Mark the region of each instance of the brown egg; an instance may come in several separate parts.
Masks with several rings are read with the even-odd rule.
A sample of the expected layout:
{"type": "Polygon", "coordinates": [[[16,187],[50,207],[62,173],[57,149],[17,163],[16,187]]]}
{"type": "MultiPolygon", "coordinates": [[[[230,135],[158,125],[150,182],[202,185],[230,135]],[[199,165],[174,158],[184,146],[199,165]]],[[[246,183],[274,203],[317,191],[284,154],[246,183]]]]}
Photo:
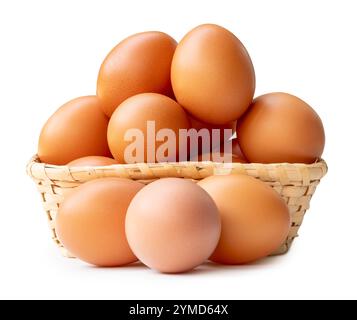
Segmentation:
{"type": "Polygon", "coordinates": [[[151,268],[166,273],[176,273],[188,271],[203,263],[212,253],[216,246],[220,236],[221,225],[217,207],[209,195],[192,181],[178,178],[164,178],[156,181],[143,188],[135,197],[129,206],[126,219],[126,232],[129,244],[133,251],[142,262],[151,268]]]}
{"type": "Polygon", "coordinates": [[[190,157],[190,161],[211,161],[215,162],[236,163],[247,163],[247,160],[241,151],[240,147],[238,143],[238,139],[229,139],[228,141],[222,142],[218,145],[214,146],[211,151],[206,151],[203,147],[201,152],[197,154],[193,153],[190,157]]]}
{"type": "Polygon", "coordinates": [[[187,129],[189,126],[189,121],[184,110],[178,103],[166,96],[154,93],[144,93],[132,97],[124,101],[116,110],[111,117],[108,128],[108,141],[110,149],[115,159],[121,163],[175,161],[178,155],[179,149],[179,129],[187,129]],[[155,141],[155,137],[161,129],[171,129],[175,138],[162,141],[155,141]],[[134,129],[133,136],[125,137],[129,133],[128,129],[134,129]],[[139,132],[142,139],[136,137],[139,132]],[[165,150],[168,152],[159,152],[165,150]],[[151,121],[150,125],[147,121],[151,121]]]}
{"type": "Polygon", "coordinates": [[[74,166],[72,167],[79,166],[105,166],[109,165],[118,164],[118,163],[115,159],[107,157],[97,156],[86,156],[88,157],[83,157],[72,161],[67,164],[67,166],[74,166]]]}
{"type": "MultiPolygon", "coordinates": [[[[247,160],[243,154],[238,143],[238,139],[234,138],[236,139],[231,139],[225,142],[214,148],[211,154],[212,158],[213,159],[215,155],[220,154],[222,158],[225,155],[231,155],[232,159],[232,162],[247,163],[247,160]],[[228,145],[231,144],[231,146],[228,145]]],[[[221,161],[217,161],[215,162],[219,162],[221,161]]],[[[218,159],[218,157],[215,158],[218,159]]]]}
{"type": "Polygon", "coordinates": [[[211,161],[215,162],[236,163],[246,163],[245,159],[236,155],[232,153],[226,153],[217,151],[214,151],[210,152],[199,154],[197,158],[192,156],[191,161],[211,161]]]}
{"type": "Polygon", "coordinates": [[[241,264],[251,262],[269,255],[279,247],[287,237],[290,226],[290,217],[288,207],[280,196],[271,187],[256,179],[245,175],[228,175],[224,176],[212,176],[201,180],[198,184],[212,196],[220,212],[222,224],[222,231],[219,243],[211,258],[214,262],[226,264],[241,264]]]}
{"type": "Polygon", "coordinates": [[[237,122],[236,120],[228,122],[228,123],[220,125],[216,125],[203,122],[198,120],[192,116],[188,115],[190,122],[191,128],[193,128],[197,130],[198,131],[201,129],[205,128],[209,130],[212,136],[212,132],[214,128],[220,130],[220,135],[221,141],[228,140],[231,136],[227,138],[224,135],[224,129],[228,129],[232,130],[232,136],[236,130],[236,126],[237,122]]]}
{"type": "Polygon", "coordinates": [[[57,165],[64,165],[71,161],[81,157],[94,155],[111,157],[106,136],[108,120],[102,111],[99,100],[96,96],[85,96],[69,101],[57,110],[48,120],[42,129],[39,139],[38,148],[38,156],[42,162],[57,165]]]}
{"type": "Polygon", "coordinates": [[[201,139],[191,141],[191,140],[187,141],[195,144],[195,148],[197,148],[197,152],[195,152],[190,156],[193,157],[197,154],[208,153],[216,148],[222,142],[229,140],[235,131],[236,129],[236,121],[232,121],[228,123],[221,125],[215,125],[207,123],[202,122],[196,119],[192,115],[188,115],[190,122],[190,127],[198,131],[202,129],[208,129],[210,136],[210,142],[208,147],[203,143],[201,139]],[[231,134],[228,136],[225,132],[226,128],[228,134],[228,130],[231,130],[231,134]],[[219,139],[216,139],[215,135],[217,134],[217,130],[219,130],[219,139]]]}
{"type": "Polygon", "coordinates": [[[242,160],[242,162],[247,162],[247,160],[243,153],[241,149],[237,138],[231,140],[232,142],[232,153],[236,156],[242,160]]]}
{"type": "Polygon", "coordinates": [[[312,163],[321,157],[324,148],[325,138],[323,124],[317,113],[306,103],[300,99],[292,95],[285,93],[269,93],[256,98],[249,110],[239,122],[237,126],[237,134],[241,148],[244,154],[250,162],[265,163],[278,163],[282,162],[295,163],[312,163]]]}
{"type": "Polygon", "coordinates": [[[165,33],[153,31],[135,34],[127,38],[118,44],[107,56],[101,66],[98,77],[97,86],[97,94],[103,103],[103,109],[106,115],[110,117],[119,104],[128,98],[139,93],[152,92],[166,94],[172,97],[172,90],[170,80],[170,70],[172,58],[177,44],[175,40],[165,33]]]}
{"type": "Polygon", "coordinates": [[[99,266],[108,267],[119,266],[138,261],[129,246],[125,234],[125,220],[126,212],[130,202],[134,196],[144,185],[131,180],[118,178],[104,178],[88,182],[80,186],[67,196],[61,205],[55,221],[55,226],[56,232],[62,244],[73,254],[80,259],[88,263],[99,266]]]}
{"type": "Polygon", "coordinates": [[[251,60],[244,46],[235,35],[220,26],[211,24],[204,24],[193,29],[180,41],[174,55],[171,68],[171,79],[174,92],[177,100],[188,112],[201,121],[214,124],[224,124],[237,119],[244,113],[251,103],[255,89],[255,74],[251,60]]]}

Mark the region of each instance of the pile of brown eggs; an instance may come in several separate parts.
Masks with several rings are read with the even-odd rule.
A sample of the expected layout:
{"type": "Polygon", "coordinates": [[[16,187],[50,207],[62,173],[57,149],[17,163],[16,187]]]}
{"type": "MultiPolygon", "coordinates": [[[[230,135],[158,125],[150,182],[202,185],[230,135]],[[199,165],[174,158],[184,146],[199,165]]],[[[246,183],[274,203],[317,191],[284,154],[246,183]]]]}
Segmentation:
{"type": "MultiPolygon", "coordinates": [[[[233,142],[229,154],[231,162],[277,163],[313,163],[321,157],[325,141],[323,125],[317,113],[304,101],[290,94],[280,92],[270,93],[254,98],[255,86],[255,74],[252,62],[245,47],[234,34],[220,26],[205,23],[193,29],[178,43],[167,34],[160,32],[145,32],[133,35],[123,40],[107,55],[99,71],[96,95],[77,98],[66,103],[51,116],[43,128],[39,139],[38,156],[42,162],[56,165],[81,166],[101,166],[135,162],[139,153],[143,162],[181,161],[181,154],[188,155],[188,160],[212,160],[227,152],[223,145],[233,142]],[[179,141],[180,131],[193,129],[221,132],[218,145],[211,142],[208,149],[198,142],[196,154],[179,141]],[[143,133],[142,150],[135,150],[130,162],[126,154],[132,142],[127,133],[134,129],[143,133]],[[154,136],[162,129],[170,129],[175,138],[149,140],[148,122],[154,123],[154,136]],[[231,136],[224,135],[225,129],[231,129],[231,136]],[[165,152],[154,152],[165,148],[165,152]]],[[[287,236],[290,226],[290,215],[285,202],[272,188],[253,178],[242,175],[211,176],[196,184],[187,180],[175,178],[163,178],[146,186],[136,181],[118,178],[106,178],[90,181],[73,190],[61,205],[56,220],[56,232],[63,245],[75,256],[89,263],[100,266],[120,266],[139,260],[151,268],[168,273],[189,271],[209,259],[217,263],[230,264],[248,263],[269,255],[280,246],[287,236]]]]}

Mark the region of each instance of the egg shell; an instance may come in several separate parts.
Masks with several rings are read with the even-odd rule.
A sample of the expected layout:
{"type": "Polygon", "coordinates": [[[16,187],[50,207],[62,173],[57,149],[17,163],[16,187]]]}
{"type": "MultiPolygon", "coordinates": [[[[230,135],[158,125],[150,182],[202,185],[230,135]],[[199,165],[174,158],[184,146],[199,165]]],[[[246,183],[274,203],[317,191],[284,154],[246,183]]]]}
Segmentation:
{"type": "Polygon", "coordinates": [[[220,137],[222,141],[227,140],[231,137],[231,136],[227,138],[224,136],[224,130],[227,129],[231,129],[232,131],[232,136],[236,130],[236,127],[237,121],[235,120],[224,124],[218,125],[207,123],[200,121],[192,116],[193,115],[188,115],[190,122],[191,128],[198,130],[205,128],[209,130],[212,135],[212,130],[216,129],[220,130],[220,137]]]}
{"type": "Polygon", "coordinates": [[[165,94],[172,96],[172,91],[170,79],[170,70],[172,58],[177,44],[175,40],[165,33],[154,31],[135,34],[125,39],[112,49],[103,62],[100,69],[97,82],[97,95],[101,100],[105,114],[110,117],[116,108],[126,99],[136,94],[148,92],[153,92],[165,94]]]}
{"type": "Polygon", "coordinates": [[[193,141],[190,143],[196,143],[197,147],[197,153],[190,154],[190,150],[187,150],[191,157],[195,157],[196,154],[208,153],[216,149],[219,144],[225,141],[229,140],[234,133],[236,129],[236,121],[231,121],[225,124],[221,125],[215,125],[199,121],[191,115],[187,115],[190,121],[190,127],[198,131],[202,129],[208,129],[210,136],[210,142],[209,147],[206,147],[200,138],[197,142],[193,141]],[[219,141],[216,142],[213,136],[213,130],[219,130],[219,141]],[[225,129],[232,131],[230,136],[225,135],[225,129]]]}
{"type": "Polygon", "coordinates": [[[143,161],[137,162],[155,162],[166,161],[162,158],[156,158],[155,151],[166,142],[160,141],[155,141],[155,135],[161,129],[171,129],[175,134],[176,139],[167,143],[175,150],[170,161],[175,161],[179,153],[180,146],[179,141],[179,129],[189,129],[189,121],[183,108],[174,100],[164,95],[153,93],[145,93],[136,95],[124,101],[114,112],[110,120],[108,128],[108,141],[110,149],[115,159],[120,163],[131,162],[131,160],[125,159],[125,151],[128,146],[134,142],[125,140],[125,135],[129,129],[139,130],[143,133],[144,139],[143,161]],[[155,121],[155,131],[153,137],[147,134],[147,127],[148,121],[155,121]],[[151,155],[147,156],[148,149],[151,155]],[[147,145],[148,140],[150,144],[149,148],[147,145]]]}
{"type": "Polygon", "coordinates": [[[192,157],[190,161],[210,161],[217,162],[236,163],[243,163],[247,162],[244,159],[240,158],[234,154],[215,151],[211,152],[203,153],[196,157],[192,157]],[[230,160],[225,160],[228,159],[230,160]]]}
{"type": "Polygon", "coordinates": [[[208,192],[215,202],[220,212],[222,224],[222,231],[220,240],[216,249],[210,259],[215,262],[225,264],[242,264],[251,262],[269,255],[277,249],[287,237],[290,227],[290,214],[287,206],[281,197],[271,187],[252,177],[245,175],[222,175],[220,176],[211,176],[202,180],[198,183],[202,188],[208,192]]]}
{"type": "Polygon", "coordinates": [[[197,158],[192,156],[191,161],[211,161],[215,162],[236,163],[246,163],[246,160],[232,153],[226,153],[217,151],[214,151],[210,152],[199,154],[197,158]]]}
{"type": "Polygon", "coordinates": [[[48,120],[42,129],[39,139],[38,146],[38,156],[42,162],[57,165],[64,165],[73,160],[86,156],[91,156],[93,155],[111,157],[106,136],[108,123],[108,119],[102,112],[99,99],[95,96],[85,96],[74,99],[68,102],[59,108],[48,120]]]}
{"type": "Polygon", "coordinates": [[[72,167],[79,166],[104,166],[118,164],[118,163],[115,159],[107,157],[97,156],[86,156],[88,157],[84,157],[77,159],[76,159],[68,163],[67,166],[74,166],[72,167]]]}
{"type": "Polygon", "coordinates": [[[214,124],[224,124],[236,120],[244,113],[251,103],[255,89],[255,72],[250,58],[246,49],[237,37],[229,31],[217,25],[211,24],[204,24],[195,28],[185,35],[178,45],[172,61],[171,72],[172,85],[176,99],[188,112],[201,121],[214,124]]]}
{"type": "Polygon", "coordinates": [[[137,261],[137,259],[129,247],[125,234],[125,220],[126,212],[130,202],[134,196],[143,186],[143,184],[127,179],[117,178],[104,178],[87,182],[77,188],[67,195],[64,201],[60,206],[59,211],[55,220],[55,229],[59,239],[66,249],[80,259],[91,264],[104,267],[109,267],[125,265],[137,261]]]}
{"type": "Polygon", "coordinates": [[[237,138],[231,140],[232,142],[232,152],[234,155],[242,160],[242,162],[248,162],[242,151],[240,147],[239,142],[237,138]]]}
{"type": "MultiPolygon", "coordinates": [[[[238,143],[238,139],[231,139],[222,143],[218,146],[214,147],[211,152],[205,152],[201,153],[198,157],[198,161],[207,161],[207,159],[211,161],[218,162],[223,162],[224,158],[224,162],[241,163],[247,163],[247,160],[241,151],[240,147],[238,143]],[[225,157],[229,157],[231,160],[226,162],[225,157]],[[231,144],[231,149],[226,145],[231,144]]],[[[197,160],[196,158],[192,156],[191,161],[197,160]]]]}
{"type": "Polygon", "coordinates": [[[230,139],[230,140],[223,142],[216,146],[209,152],[203,152],[196,156],[191,156],[190,161],[211,161],[215,162],[236,163],[247,163],[247,161],[243,154],[240,151],[239,145],[237,143],[236,139],[230,139]]]}
{"type": "Polygon", "coordinates": [[[143,188],[135,197],[129,206],[126,219],[126,231],[129,244],[133,251],[142,262],[151,268],[166,273],[178,273],[188,271],[203,263],[212,253],[216,246],[219,239],[221,227],[220,218],[216,205],[206,192],[191,181],[177,178],[164,178],[156,181],[143,188]]]}
{"type": "Polygon", "coordinates": [[[324,127],[320,118],[316,112],[305,102],[297,97],[287,93],[278,92],[276,93],[269,93],[256,98],[248,111],[240,121],[237,126],[237,135],[242,150],[244,154],[250,162],[265,163],[279,163],[283,162],[294,163],[312,163],[320,158],[323,152],[325,141],[324,127]]]}

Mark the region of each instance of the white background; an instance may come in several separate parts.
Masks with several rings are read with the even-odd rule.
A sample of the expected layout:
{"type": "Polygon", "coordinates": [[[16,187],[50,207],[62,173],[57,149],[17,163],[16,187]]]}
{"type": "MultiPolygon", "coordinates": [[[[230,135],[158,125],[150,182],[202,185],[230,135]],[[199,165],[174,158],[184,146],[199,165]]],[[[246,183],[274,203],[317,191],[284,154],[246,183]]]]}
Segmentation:
{"type": "Polygon", "coordinates": [[[357,25],[355,1],[177,1],[36,1],[19,1],[13,0],[0,3],[0,64],[1,132],[0,265],[0,298],[102,298],[133,299],[186,298],[190,299],[289,298],[357,298],[356,188],[354,184],[356,177],[357,57],[357,25]],[[329,165],[329,172],[319,187],[313,199],[298,238],[287,255],[267,259],[253,265],[237,267],[219,267],[208,264],[189,274],[179,275],[161,275],[140,265],[113,269],[100,269],[91,267],[79,261],[62,258],[50,238],[45,215],[34,184],[25,173],[26,162],[36,152],[38,135],[44,122],[61,104],[74,97],[95,93],[97,71],[107,52],[119,41],[132,33],[149,30],[161,30],[170,34],[178,40],[194,26],[207,22],[217,23],[233,31],[247,47],[256,69],[257,83],[256,95],[272,91],[286,91],[301,97],[314,107],[324,122],[327,140],[324,156],[329,165]]]}

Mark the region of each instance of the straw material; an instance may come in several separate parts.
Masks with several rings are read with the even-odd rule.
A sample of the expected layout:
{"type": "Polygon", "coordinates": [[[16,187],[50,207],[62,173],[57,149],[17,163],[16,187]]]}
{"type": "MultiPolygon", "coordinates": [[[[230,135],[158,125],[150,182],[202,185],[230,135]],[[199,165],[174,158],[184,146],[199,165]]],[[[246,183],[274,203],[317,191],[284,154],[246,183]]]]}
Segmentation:
{"type": "Polygon", "coordinates": [[[327,164],[322,160],[312,164],[292,164],[284,163],[274,164],[236,163],[228,164],[209,162],[190,162],[142,164],[123,164],[99,167],[78,167],[58,166],[41,163],[35,155],[27,165],[27,173],[35,182],[41,195],[44,209],[47,215],[53,239],[66,257],[71,257],[70,253],[63,247],[57,237],[54,226],[54,222],[59,206],[68,192],[86,181],[106,177],[119,177],[131,179],[147,184],[159,178],[168,177],[175,177],[191,179],[197,181],[212,175],[233,174],[246,174],[265,182],[276,190],[287,203],[292,219],[292,223],[288,237],[282,245],[274,254],[282,254],[288,251],[302,223],[306,211],[309,207],[310,200],[320,180],[327,173],[327,164]]]}

